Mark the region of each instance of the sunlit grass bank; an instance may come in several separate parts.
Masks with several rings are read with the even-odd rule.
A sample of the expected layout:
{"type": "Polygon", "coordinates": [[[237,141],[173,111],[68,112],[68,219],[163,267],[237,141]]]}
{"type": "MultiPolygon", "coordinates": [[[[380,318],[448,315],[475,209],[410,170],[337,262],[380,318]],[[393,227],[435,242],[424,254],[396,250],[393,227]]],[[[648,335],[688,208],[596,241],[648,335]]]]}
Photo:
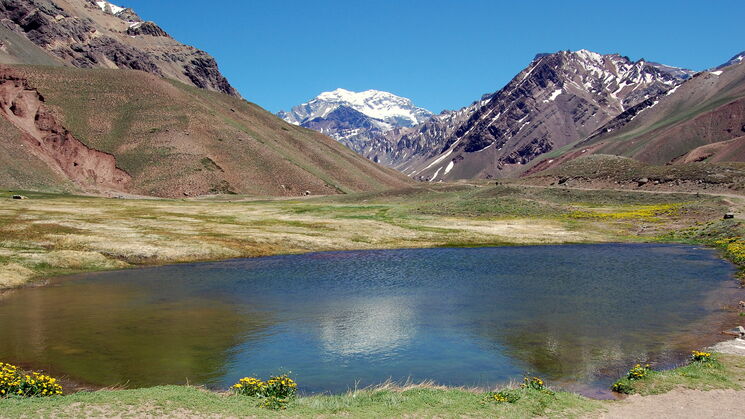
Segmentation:
{"type": "MultiPolygon", "coordinates": [[[[0,417],[143,417],[336,417],[492,417],[523,418],[540,416],[547,417],[592,417],[600,415],[608,408],[625,401],[598,401],[568,392],[543,391],[531,387],[525,388],[514,387],[509,391],[517,396],[514,402],[494,402],[484,390],[442,387],[429,383],[401,386],[388,383],[372,388],[352,391],[339,395],[300,396],[292,400],[284,410],[276,411],[260,407],[257,399],[228,392],[215,392],[192,386],[167,386],[130,390],[107,390],[77,393],[60,397],[0,399],[0,417]]],[[[706,390],[719,389],[742,390],[745,383],[745,358],[732,355],[715,354],[720,363],[710,368],[698,362],[668,371],[656,372],[641,380],[634,381],[635,392],[644,395],[658,394],[681,388],[706,390]]]]}

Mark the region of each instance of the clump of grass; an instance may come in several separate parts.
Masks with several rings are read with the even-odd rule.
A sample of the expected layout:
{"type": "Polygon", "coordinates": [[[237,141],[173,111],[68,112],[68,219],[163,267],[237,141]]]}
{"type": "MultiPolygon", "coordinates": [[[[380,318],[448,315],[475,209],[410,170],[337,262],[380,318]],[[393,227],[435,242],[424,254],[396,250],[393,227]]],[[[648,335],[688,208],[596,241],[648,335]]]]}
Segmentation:
{"type": "Polygon", "coordinates": [[[661,371],[656,371],[639,380],[629,380],[625,378],[619,381],[631,391],[623,393],[647,395],[666,393],[677,388],[687,388],[704,390],[719,389],[734,389],[738,390],[743,388],[742,384],[745,380],[745,357],[696,351],[692,355],[688,364],[671,370],[661,371]]]}

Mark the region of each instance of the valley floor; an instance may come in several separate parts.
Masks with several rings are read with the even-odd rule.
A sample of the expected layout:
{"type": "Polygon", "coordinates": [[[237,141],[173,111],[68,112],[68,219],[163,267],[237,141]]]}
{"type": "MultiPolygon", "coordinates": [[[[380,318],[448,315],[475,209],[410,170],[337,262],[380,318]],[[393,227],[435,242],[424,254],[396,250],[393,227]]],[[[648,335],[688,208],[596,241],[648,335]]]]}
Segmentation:
{"type": "MultiPolygon", "coordinates": [[[[745,262],[745,247],[733,246],[743,234],[740,218],[744,200],[740,197],[690,193],[646,193],[631,191],[574,189],[562,187],[525,187],[515,184],[480,183],[422,185],[395,191],[289,200],[223,196],[189,200],[117,199],[23,192],[29,199],[11,200],[11,192],[0,192],[0,287],[11,293],[14,286],[43,284],[44,278],[70,273],[184,262],[332,250],[451,246],[477,246],[650,241],[698,243],[720,248],[725,256],[739,264],[745,262]],[[735,210],[736,219],[722,220],[723,213],[735,210]]],[[[83,392],[55,399],[0,400],[0,417],[104,417],[166,417],[325,416],[379,417],[402,416],[472,417],[589,416],[665,416],[679,411],[682,398],[691,399],[690,412],[727,415],[744,395],[745,357],[723,355],[723,370],[665,372],[638,392],[646,397],[635,396],[621,402],[601,402],[561,391],[555,396],[526,392],[517,404],[483,404],[484,394],[472,390],[419,386],[358,391],[347,395],[300,397],[284,412],[276,413],[255,407],[255,401],[185,386],[167,386],[148,389],[83,392]],[[680,387],[701,390],[723,389],[711,392],[679,391],[680,387]]]]}
{"type": "Polygon", "coordinates": [[[232,196],[184,200],[146,199],[119,199],[34,193],[24,193],[30,199],[12,200],[10,192],[0,192],[0,289],[16,287],[37,279],[77,272],[126,268],[139,266],[321,251],[392,248],[547,244],[662,240],[669,233],[719,220],[734,205],[741,206],[741,199],[701,194],[655,193],[481,184],[439,184],[419,186],[391,192],[318,197],[307,199],[260,199],[232,196]]]}

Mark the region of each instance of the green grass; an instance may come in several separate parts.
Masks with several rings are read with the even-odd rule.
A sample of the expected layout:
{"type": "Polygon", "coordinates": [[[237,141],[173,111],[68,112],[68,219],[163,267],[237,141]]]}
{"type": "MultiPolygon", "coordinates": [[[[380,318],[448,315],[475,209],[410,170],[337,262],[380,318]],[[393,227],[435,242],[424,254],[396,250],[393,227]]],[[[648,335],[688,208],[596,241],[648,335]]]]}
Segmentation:
{"type": "Polygon", "coordinates": [[[628,381],[636,394],[647,395],[661,394],[681,388],[704,390],[723,389],[730,389],[741,390],[745,384],[745,357],[721,354],[714,354],[718,361],[710,363],[693,363],[670,370],[653,372],[646,378],[641,380],[628,381]]]}
{"type": "MultiPolygon", "coordinates": [[[[554,417],[575,417],[600,414],[605,408],[616,402],[594,400],[573,393],[558,391],[554,393],[515,388],[510,391],[520,397],[516,402],[499,404],[485,401],[486,393],[482,390],[444,387],[428,384],[398,386],[387,383],[374,388],[350,391],[339,395],[323,395],[301,396],[292,401],[286,410],[277,412],[257,407],[257,399],[189,386],[165,386],[128,390],[105,390],[90,392],[81,392],[56,398],[0,399],[0,417],[80,417],[85,415],[127,417],[155,416],[272,417],[353,417],[368,418],[391,417],[496,417],[505,418],[554,417]]],[[[655,395],[683,388],[703,390],[722,389],[742,390],[745,383],[745,358],[732,355],[715,354],[718,360],[716,364],[695,363],[666,371],[654,372],[644,379],[631,382],[635,392],[642,395],[655,395]]]]}
{"type": "Polygon", "coordinates": [[[100,416],[140,417],[145,415],[160,416],[182,416],[186,414],[193,416],[213,415],[218,417],[233,416],[285,417],[289,416],[304,417],[335,416],[370,418],[412,416],[425,417],[491,417],[524,418],[539,416],[572,417],[602,409],[603,403],[570,393],[560,392],[552,395],[533,390],[516,390],[521,397],[515,404],[484,403],[485,393],[456,388],[450,389],[422,385],[405,388],[393,388],[388,386],[378,389],[353,391],[342,395],[322,395],[298,398],[289,405],[287,410],[277,412],[256,407],[257,402],[254,398],[211,392],[197,387],[179,386],[164,386],[144,389],[85,392],[57,398],[17,399],[0,400],[0,417],[48,417],[79,417],[93,413],[100,416]]]}

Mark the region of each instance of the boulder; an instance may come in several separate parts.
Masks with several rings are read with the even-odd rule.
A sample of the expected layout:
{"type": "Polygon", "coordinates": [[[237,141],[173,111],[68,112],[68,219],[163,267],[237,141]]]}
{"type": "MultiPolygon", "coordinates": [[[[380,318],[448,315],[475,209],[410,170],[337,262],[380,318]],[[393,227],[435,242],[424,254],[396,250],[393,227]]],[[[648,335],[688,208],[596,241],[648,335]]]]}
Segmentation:
{"type": "Polygon", "coordinates": [[[724,331],[723,334],[739,337],[745,337],[745,327],[741,326],[738,326],[734,328],[727,331],[724,331]]]}
{"type": "Polygon", "coordinates": [[[730,212],[724,214],[723,219],[733,219],[735,215],[734,213],[730,212]]]}
{"type": "Polygon", "coordinates": [[[638,180],[637,183],[638,186],[642,186],[648,183],[649,181],[649,179],[647,178],[642,178],[638,180]]]}
{"type": "Polygon", "coordinates": [[[12,195],[12,199],[16,200],[20,200],[29,199],[26,196],[20,195],[12,195]]]}

